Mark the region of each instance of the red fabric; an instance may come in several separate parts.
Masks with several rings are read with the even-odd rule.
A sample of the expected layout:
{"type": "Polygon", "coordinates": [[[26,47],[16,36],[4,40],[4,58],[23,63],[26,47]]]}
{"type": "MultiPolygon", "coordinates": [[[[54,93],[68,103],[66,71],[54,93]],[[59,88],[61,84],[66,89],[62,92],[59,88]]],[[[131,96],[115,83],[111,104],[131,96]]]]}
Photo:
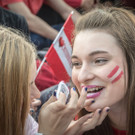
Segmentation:
{"type": "Polygon", "coordinates": [[[75,8],[77,8],[81,6],[82,0],[64,0],[67,4],[75,8]]]}
{"type": "MultiPolygon", "coordinates": [[[[74,8],[77,8],[81,6],[82,0],[64,0],[67,4],[74,8]]],[[[46,0],[45,2],[44,0],[44,4],[47,4],[46,0]]]]}
{"type": "Polygon", "coordinates": [[[7,5],[10,4],[16,3],[19,2],[24,2],[26,5],[30,10],[33,14],[37,14],[37,13],[41,7],[43,3],[44,0],[0,0],[0,6],[2,6],[4,8],[8,9],[7,5]]]}
{"type": "Polygon", "coordinates": [[[126,131],[124,130],[119,130],[113,127],[112,130],[113,128],[114,135],[126,135],[126,131]]]}
{"type": "MultiPolygon", "coordinates": [[[[54,85],[58,84],[59,82],[56,77],[53,71],[50,66],[46,63],[45,62],[39,72],[38,76],[37,76],[35,81],[37,88],[41,91],[45,89],[54,85]]],[[[37,69],[38,68],[41,62],[42,61],[38,60],[36,61],[37,65],[37,69]]]]}
{"type": "Polygon", "coordinates": [[[64,27],[64,31],[67,37],[71,44],[73,42],[71,41],[73,38],[73,34],[72,34],[75,28],[72,18],[71,19],[72,14],[70,14],[63,26],[64,27]]]}
{"type": "Polygon", "coordinates": [[[57,77],[59,81],[64,80],[66,82],[68,82],[70,77],[69,76],[67,73],[67,72],[62,62],[53,46],[53,43],[47,54],[46,53],[46,58],[48,59],[46,59],[49,64],[52,68],[52,69],[55,73],[55,74],[57,77]]]}

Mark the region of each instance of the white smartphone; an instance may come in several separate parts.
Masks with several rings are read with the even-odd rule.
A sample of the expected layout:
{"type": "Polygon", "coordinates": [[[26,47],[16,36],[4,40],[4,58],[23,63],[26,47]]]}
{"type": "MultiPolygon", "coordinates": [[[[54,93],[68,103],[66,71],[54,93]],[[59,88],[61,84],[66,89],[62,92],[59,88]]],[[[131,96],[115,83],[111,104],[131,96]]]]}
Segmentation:
{"type": "Polygon", "coordinates": [[[63,82],[65,81],[61,81],[58,85],[58,88],[56,93],[56,97],[58,100],[60,92],[63,92],[66,96],[67,100],[69,96],[69,89],[65,83],[63,82]]]}

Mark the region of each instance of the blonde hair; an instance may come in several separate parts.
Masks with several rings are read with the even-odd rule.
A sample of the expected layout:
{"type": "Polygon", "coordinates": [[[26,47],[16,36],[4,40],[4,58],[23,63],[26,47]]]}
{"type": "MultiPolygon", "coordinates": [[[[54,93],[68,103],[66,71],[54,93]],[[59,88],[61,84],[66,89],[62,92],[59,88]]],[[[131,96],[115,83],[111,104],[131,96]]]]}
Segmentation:
{"type": "MultiPolygon", "coordinates": [[[[122,8],[110,7],[99,7],[95,9],[94,9],[88,13],[82,16],[78,22],[77,21],[75,35],[77,35],[80,31],[89,30],[95,29],[100,31],[104,31],[112,35],[117,41],[119,46],[122,50],[125,56],[127,64],[128,70],[128,80],[128,84],[127,89],[128,87],[127,94],[128,99],[127,102],[127,128],[127,135],[135,135],[135,127],[134,129],[135,121],[135,16],[131,12],[127,10],[122,8]]],[[[108,118],[101,124],[101,126],[95,128],[95,130],[92,130],[84,134],[95,135],[110,135],[114,132],[112,132],[110,124],[108,124],[109,121],[108,118]]]]}
{"type": "Polygon", "coordinates": [[[26,118],[28,114],[29,104],[29,74],[32,63],[36,57],[36,55],[34,47],[23,37],[21,33],[13,29],[9,28],[5,28],[2,26],[0,26],[0,134],[7,135],[23,135],[24,133],[24,127],[26,118]]]}

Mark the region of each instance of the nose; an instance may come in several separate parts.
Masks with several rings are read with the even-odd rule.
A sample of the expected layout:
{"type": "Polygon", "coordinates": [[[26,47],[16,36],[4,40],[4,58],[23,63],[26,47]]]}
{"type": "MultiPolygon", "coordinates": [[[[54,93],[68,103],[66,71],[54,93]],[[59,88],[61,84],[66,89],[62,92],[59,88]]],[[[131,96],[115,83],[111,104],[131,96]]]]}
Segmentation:
{"type": "Polygon", "coordinates": [[[89,66],[85,65],[83,66],[82,67],[79,72],[78,77],[78,81],[82,83],[86,82],[90,80],[94,79],[95,75],[94,74],[90,68],[89,66]]]}
{"type": "Polygon", "coordinates": [[[35,83],[31,86],[31,98],[40,98],[40,92],[36,86],[35,83]]]}

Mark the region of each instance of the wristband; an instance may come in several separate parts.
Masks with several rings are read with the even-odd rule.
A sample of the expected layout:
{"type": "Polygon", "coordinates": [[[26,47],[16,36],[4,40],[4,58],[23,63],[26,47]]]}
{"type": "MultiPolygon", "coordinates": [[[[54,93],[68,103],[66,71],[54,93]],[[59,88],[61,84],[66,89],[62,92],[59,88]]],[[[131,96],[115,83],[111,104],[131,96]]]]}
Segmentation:
{"type": "Polygon", "coordinates": [[[36,133],[36,135],[43,135],[43,133],[36,133]]]}

